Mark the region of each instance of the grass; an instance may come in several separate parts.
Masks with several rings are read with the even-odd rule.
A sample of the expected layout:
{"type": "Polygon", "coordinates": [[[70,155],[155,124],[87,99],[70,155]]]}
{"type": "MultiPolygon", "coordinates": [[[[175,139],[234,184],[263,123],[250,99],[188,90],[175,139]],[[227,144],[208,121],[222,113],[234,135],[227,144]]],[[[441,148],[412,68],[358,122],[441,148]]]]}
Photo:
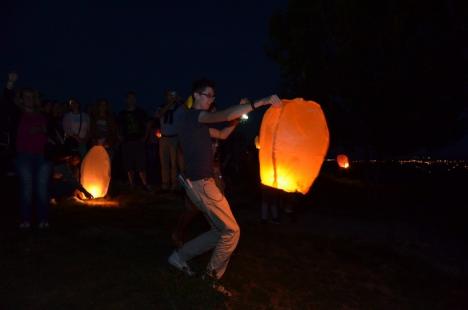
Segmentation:
{"type": "MultiPolygon", "coordinates": [[[[0,309],[464,309],[468,308],[467,289],[464,277],[445,274],[438,270],[426,260],[399,251],[387,240],[369,242],[346,234],[327,234],[311,226],[311,217],[324,215],[351,221],[364,218],[368,221],[385,220],[384,216],[363,198],[367,195],[361,183],[351,178],[342,183],[337,179],[325,177],[318,181],[311,196],[299,200],[298,217],[294,223],[284,219],[281,225],[260,224],[258,220],[258,202],[241,189],[231,198],[232,206],[241,226],[241,240],[222,282],[236,292],[236,297],[225,299],[211,290],[198,278],[188,278],[168,267],[166,260],[172,249],[170,233],[183,206],[181,197],[164,194],[153,195],[140,192],[123,194],[118,197],[121,206],[117,208],[86,207],[71,203],[54,206],[51,215],[51,231],[18,232],[14,225],[15,214],[13,206],[6,210],[0,237],[0,309]]],[[[201,216],[191,226],[191,236],[208,228],[201,216]]],[[[209,259],[209,252],[190,263],[201,272],[209,259]]],[[[388,208],[389,201],[381,200],[384,214],[391,214],[388,208]]],[[[406,189],[396,192],[395,187],[392,192],[405,196],[406,189]]],[[[398,214],[393,216],[393,220],[398,220],[398,214]]],[[[392,201],[399,200],[393,195],[392,201]]]]}

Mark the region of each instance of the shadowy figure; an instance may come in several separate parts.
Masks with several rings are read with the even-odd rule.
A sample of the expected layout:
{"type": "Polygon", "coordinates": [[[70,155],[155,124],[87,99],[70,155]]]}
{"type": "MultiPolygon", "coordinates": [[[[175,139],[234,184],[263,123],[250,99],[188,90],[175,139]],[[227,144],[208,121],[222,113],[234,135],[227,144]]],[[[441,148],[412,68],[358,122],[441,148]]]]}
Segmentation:
{"type": "Polygon", "coordinates": [[[183,161],[182,163],[179,147],[179,139],[176,126],[177,120],[177,115],[181,113],[177,109],[181,106],[180,99],[175,91],[165,91],[165,104],[159,112],[159,116],[161,135],[159,146],[159,153],[161,169],[162,190],[170,190],[174,191],[178,188],[177,173],[183,170],[183,161]]]}
{"type": "Polygon", "coordinates": [[[281,191],[277,189],[263,185],[261,185],[262,198],[261,207],[261,220],[263,224],[268,222],[275,224],[279,224],[279,216],[278,209],[280,204],[281,196],[281,191]]]}
{"type": "Polygon", "coordinates": [[[108,153],[110,158],[112,159],[114,152],[114,148],[118,140],[118,133],[117,124],[115,119],[112,113],[110,105],[107,99],[102,98],[97,100],[96,104],[91,114],[90,133],[90,143],[91,147],[96,145],[100,145],[104,147],[108,153]]]}
{"type": "Polygon", "coordinates": [[[192,89],[193,103],[193,109],[185,111],[178,132],[182,148],[186,160],[186,179],[184,179],[185,189],[187,194],[195,205],[203,214],[210,224],[211,229],[185,244],[179,249],[173,252],[167,260],[171,265],[189,275],[193,275],[187,261],[210,250],[214,249],[206,270],[202,277],[207,280],[214,289],[228,297],[232,294],[218,282],[225,272],[231,256],[237,245],[240,235],[240,229],[225,197],[213,179],[213,155],[211,138],[226,139],[235,130],[235,125],[226,127],[220,130],[209,127],[209,124],[231,121],[263,105],[280,104],[279,98],[275,96],[249,104],[247,100],[242,100],[240,105],[233,106],[222,111],[212,112],[207,112],[215,99],[215,87],[213,82],[204,79],[195,82],[192,89]]]}
{"type": "Polygon", "coordinates": [[[80,183],[80,169],[81,159],[79,154],[73,154],[64,157],[61,163],[54,166],[53,173],[53,181],[51,187],[51,197],[57,200],[61,199],[74,198],[83,199],[85,198],[90,199],[94,198],[80,183]]]}
{"type": "Polygon", "coordinates": [[[87,151],[87,145],[89,137],[90,123],[90,119],[88,114],[81,111],[81,106],[79,102],[75,99],[70,99],[68,103],[68,108],[69,112],[65,113],[63,117],[63,127],[65,138],[65,143],[67,146],[67,148],[73,151],[78,151],[81,157],[84,157],[87,151]]]}
{"type": "Polygon", "coordinates": [[[135,185],[135,173],[137,173],[143,185],[144,189],[151,192],[152,190],[147,183],[146,170],[145,138],[146,134],[148,117],[144,111],[137,106],[136,92],[129,91],[127,95],[125,109],[119,113],[118,120],[119,129],[122,142],[121,149],[123,165],[128,177],[128,182],[133,189],[135,185]]]}
{"type": "MultiPolygon", "coordinates": [[[[26,88],[17,93],[15,105],[19,110],[19,119],[16,137],[16,158],[15,162],[20,188],[20,197],[21,219],[20,228],[25,229],[30,229],[33,218],[32,208],[34,197],[36,204],[38,226],[41,230],[49,227],[48,217],[49,219],[49,183],[51,168],[51,164],[45,157],[45,146],[47,142],[47,122],[46,118],[40,111],[40,105],[37,91],[32,89],[26,88]]],[[[10,74],[9,78],[9,82],[16,81],[17,76],[10,74]]]]}
{"type": "MultiPolygon", "coordinates": [[[[200,212],[193,203],[187,195],[185,195],[184,200],[185,209],[179,218],[176,228],[171,236],[174,243],[177,247],[181,247],[186,240],[188,226],[192,223],[195,218],[200,212]]],[[[210,139],[212,143],[213,161],[213,178],[215,181],[216,185],[221,191],[224,195],[225,185],[222,174],[221,169],[220,158],[219,139],[215,138],[210,139]]],[[[230,126],[236,126],[240,123],[238,119],[230,122],[230,126]]],[[[214,102],[213,102],[209,110],[211,112],[215,112],[216,108],[214,102]]],[[[185,106],[180,108],[185,109],[185,106]]],[[[180,150],[182,156],[182,151],[180,150]]]]}
{"type": "Polygon", "coordinates": [[[161,177],[160,158],[159,153],[161,133],[160,132],[159,113],[157,110],[149,120],[147,124],[147,128],[145,140],[146,151],[147,169],[147,178],[148,183],[152,184],[156,184],[157,188],[161,182],[161,177]]]}

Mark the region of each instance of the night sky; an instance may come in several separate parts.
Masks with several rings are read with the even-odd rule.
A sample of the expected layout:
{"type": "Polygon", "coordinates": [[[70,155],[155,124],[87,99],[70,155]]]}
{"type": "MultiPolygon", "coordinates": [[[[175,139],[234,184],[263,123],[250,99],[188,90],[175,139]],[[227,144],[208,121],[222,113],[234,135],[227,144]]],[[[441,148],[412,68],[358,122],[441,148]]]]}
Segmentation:
{"type": "Polygon", "coordinates": [[[90,2],[48,1],[42,5],[16,1],[5,4],[0,12],[0,24],[3,40],[0,64],[1,80],[4,84],[8,72],[14,69],[19,75],[18,87],[28,86],[38,89],[49,99],[64,100],[71,97],[77,98],[84,104],[92,103],[99,97],[109,98],[116,113],[123,107],[124,96],[128,90],[136,90],[140,106],[151,112],[162,102],[164,89],[176,89],[184,98],[189,94],[192,81],[203,76],[217,81],[217,102],[220,107],[236,104],[241,97],[259,98],[279,91],[279,67],[266,56],[264,48],[267,38],[268,19],[274,11],[285,6],[287,0],[253,1],[237,1],[196,1],[171,1],[137,5],[134,1],[115,1],[97,4],[90,2]]]}

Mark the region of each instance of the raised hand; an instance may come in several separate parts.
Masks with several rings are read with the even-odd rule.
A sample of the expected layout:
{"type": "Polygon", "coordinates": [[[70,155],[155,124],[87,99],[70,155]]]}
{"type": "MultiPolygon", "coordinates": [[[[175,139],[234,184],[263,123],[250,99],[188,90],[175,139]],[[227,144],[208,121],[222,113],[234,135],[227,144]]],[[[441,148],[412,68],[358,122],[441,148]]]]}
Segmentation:
{"type": "Polygon", "coordinates": [[[280,107],[281,105],[281,100],[276,94],[271,96],[268,99],[269,104],[270,104],[275,107],[280,107]]]}
{"type": "Polygon", "coordinates": [[[240,101],[240,103],[241,105],[246,104],[250,104],[250,100],[247,98],[242,98],[240,101]]]}

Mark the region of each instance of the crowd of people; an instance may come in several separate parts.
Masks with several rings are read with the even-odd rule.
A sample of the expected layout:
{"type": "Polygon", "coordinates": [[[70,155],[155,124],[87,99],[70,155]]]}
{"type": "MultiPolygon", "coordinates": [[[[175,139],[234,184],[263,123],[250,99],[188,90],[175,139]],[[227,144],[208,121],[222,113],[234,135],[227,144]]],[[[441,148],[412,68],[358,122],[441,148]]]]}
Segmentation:
{"type": "MultiPolygon", "coordinates": [[[[97,100],[95,104],[84,110],[78,100],[72,98],[65,103],[40,99],[37,91],[30,88],[16,89],[17,73],[9,73],[2,100],[6,108],[3,124],[8,134],[8,140],[19,183],[21,218],[20,229],[29,229],[33,221],[32,205],[36,206],[37,227],[42,230],[49,227],[49,206],[51,197],[58,198],[65,197],[94,198],[79,182],[80,162],[90,148],[97,145],[105,147],[111,159],[118,155],[130,187],[141,186],[145,191],[153,192],[154,188],[148,181],[147,170],[153,168],[147,166],[147,155],[159,157],[161,191],[176,191],[182,186],[186,194],[186,211],[182,214],[172,237],[177,248],[168,258],[169,264],[190,276],[194,274],[187,262],[206,251],[213,250],[211,259],[203,276],[217,291],[226,295],[231,293],[217,282],[225,272],[231,255],[238,243],[240,230],[224,194],[224,185],[221,178],[218,151],[218,140],[225,140],[233,133],[242,115],[267,105],[281,105],[280,99],[275,95],[253,102],[243,98],[239,104],[217,112],[214,102],[216,89],[214,82],[204,79],[194,81],[189,99],[184,103],[175,91],[169,89],[165,94],[165,103],[158,108],[151,118],[137,104],[137,94],[131,90],[127,94],[124,109],[114,117],[110,103],[104,98],[97,100]],[[212,227],[209,231],[186,243],[185,236],[186,228],[196,213],[202,213],[212,227]],[[148,153],[148,146],[155,142],[159,145],[157,155],[154,148],[148,153]],[[214,127],[215,123],[226,123],[224,128],[214,127]]],[[[273,211],[273,220],[277,221],[277,211],[273,211]]]]}

